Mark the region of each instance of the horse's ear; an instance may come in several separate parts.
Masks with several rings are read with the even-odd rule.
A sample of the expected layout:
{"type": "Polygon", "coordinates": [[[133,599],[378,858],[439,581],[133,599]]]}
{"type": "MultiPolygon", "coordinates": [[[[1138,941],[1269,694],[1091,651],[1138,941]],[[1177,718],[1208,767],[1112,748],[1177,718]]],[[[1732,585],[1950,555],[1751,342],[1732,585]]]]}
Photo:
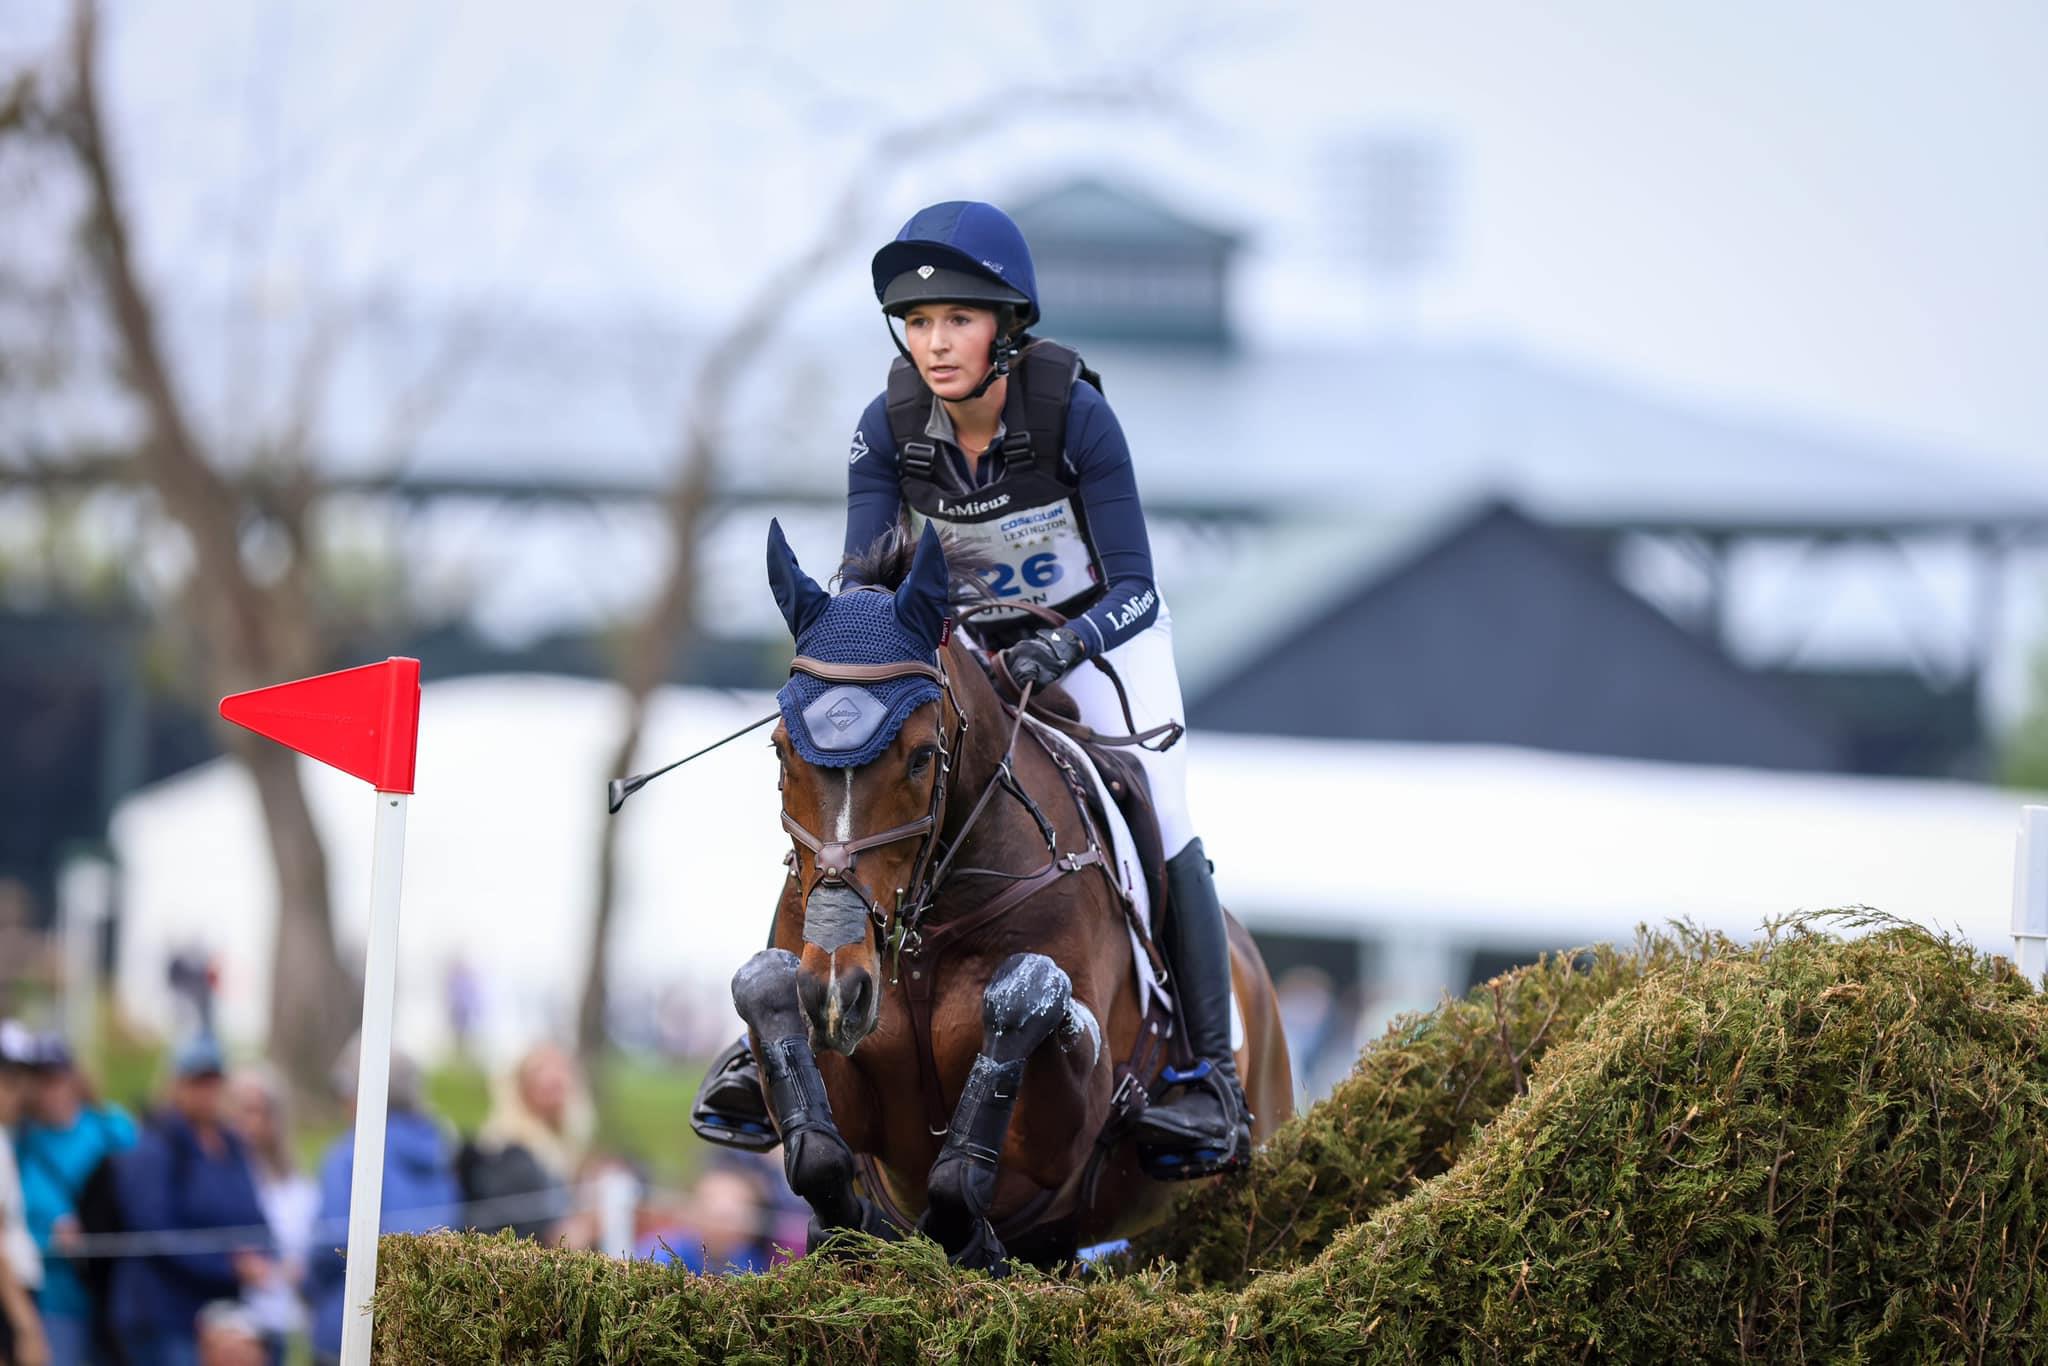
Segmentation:
{"type": "Polygon", "coordinates": [[[949,602],[949,575],[941,542],[935,526],[927,521],[909,570],[895,594],[895,610],[899,623],[911,634],[934,650],[938,649],[949,602]]]}
{"type": "Polygon", "coordinates": [[[801,569],[787,542],[778,520],[771,519],[767,545],[767,570],[771,589],[793,637],[798,637],[817,619],[830,601],[830,595],[801,569]]]}

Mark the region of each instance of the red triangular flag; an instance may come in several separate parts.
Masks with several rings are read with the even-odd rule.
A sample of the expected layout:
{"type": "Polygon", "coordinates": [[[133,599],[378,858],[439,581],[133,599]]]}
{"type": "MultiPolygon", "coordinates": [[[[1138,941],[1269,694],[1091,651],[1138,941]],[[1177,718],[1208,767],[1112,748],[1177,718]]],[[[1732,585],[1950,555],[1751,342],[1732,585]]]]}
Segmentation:
{"type": "Polygon", "coordinates": [[[413,793],[420,693],[418,660],[394,656],[382,663],[339,671],[229,696],[220,703],[220,715],[230,721],[373,784],[380,792],[413,793]]]}

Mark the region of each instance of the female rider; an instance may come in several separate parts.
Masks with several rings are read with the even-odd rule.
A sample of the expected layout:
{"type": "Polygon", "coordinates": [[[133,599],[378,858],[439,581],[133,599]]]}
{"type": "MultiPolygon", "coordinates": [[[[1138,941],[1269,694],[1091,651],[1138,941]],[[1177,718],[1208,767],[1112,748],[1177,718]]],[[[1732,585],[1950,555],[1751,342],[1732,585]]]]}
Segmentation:
{"type": "MultiPolygon", "coordinates": [[[[977,643],[998,651],[1012,679],[1043,688],[1060,681],[1089,726],[1109,734],[1126,730],[1124,711],[1107,676],[1082,662],[1103,657],[1122,679],[1138,730],[1183,717],[1167,607],[1153,580],[1147,533],[1125,437],[1098,384],[1073,352],[1027,333],[1040,316],[1032,261],[1022,234],[1003,211],[987,203],[954,201],[923,208],[872,259],[872,283],[885,315],[903,327],[887,387],[863,412],[851,443],[845,550],[850,557],[897,524],[906,507],[985,558],[987,587],[997,600],[1052,608],[1068,621],[1052,628],[1026,612],[975,618],[977,643]]],[[[1170,922],[1162,937],[1198,1064],[1187,1081],[1141,1114],[1135,1134],[1159,1175],[1198,1176],[1239,1166],[1249,1157],[1249,1117],[1230,1046],[1230,966],[1224,925],[1208,862],[1186,809],[1184,741],[1162,751],[1140,748],[1167,858],[1170,922]]],[[[715,1063],[695,1115],[700,1133],[726,1141],[764,1117],[750,1057],[740,1051],[715,1063]]]]}

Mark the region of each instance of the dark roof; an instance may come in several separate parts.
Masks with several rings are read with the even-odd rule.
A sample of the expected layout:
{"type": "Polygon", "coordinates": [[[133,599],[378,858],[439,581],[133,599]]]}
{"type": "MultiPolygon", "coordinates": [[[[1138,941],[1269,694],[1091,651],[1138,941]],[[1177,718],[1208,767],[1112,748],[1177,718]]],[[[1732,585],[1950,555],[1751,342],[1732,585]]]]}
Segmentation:
{"type": "Polygon", "coordinates": [[[1057,253],[1064,248],[1096,248],[1197,249],[1216,252],[1233,250],[1242,240],[1242,234],[1195,221],[1141,191],[1091,178],[1076,178],[1009,207],[1036,254],[1057,253]]]}
{"type": "Polygon", "coordinates": [[[1620,585],[1590,551],[1502,503],[1486,503],[1420,546],[1382,560],[1370,576],[1323,596],[1317,609],[1260,623],[1239,620],[1248,647],[1234,663],[1188,683],[1190,722],[1195,728],[1337,738],[1510,745],[1654,760],[1829,771],[1848,766],[1842,738],[1831,718],[1778,679],[1751,672],[1620,585]]]}

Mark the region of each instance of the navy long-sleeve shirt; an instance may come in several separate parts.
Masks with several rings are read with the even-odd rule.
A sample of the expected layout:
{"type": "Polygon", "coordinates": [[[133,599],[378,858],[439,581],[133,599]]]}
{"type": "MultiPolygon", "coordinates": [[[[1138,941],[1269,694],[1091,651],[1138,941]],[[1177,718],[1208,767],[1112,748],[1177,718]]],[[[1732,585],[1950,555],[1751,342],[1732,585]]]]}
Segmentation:
{"type": "MultiPolygon", "coordinates": [[[[246,1250],[269,1252],[270,1240],[244,1147],[234,1133],[221,1131],[218,1152],[208,1152],[191,1126],[175,1112],[167,1112],[144,1129],[137,1143],[120,1157],[116,1183],[125,1222],[132,1231],[205,1236],[208,1230],[235,1229],[246,1239],[246,1250]]],[[[115,1324],[125,1334],[190,1333],[198,1312],[210,1300],[237,1298],[242,1287],[228,1249],[210,1246],[205,1250],[160,1252],[116,1261],[111,1295],[115,1324]]]]}
{"type": "MultiPolygon", "coordinates": [[[[1146,525],[1125,436],[1106,399],[1091,385],[1078,379],[1071,388],[1062,471],[1072,484],[1106,588],[1098,602],[1071,623],[1091,653],[1104,653],[1153,624],[1158,603],[1146,525]]],[[[845,550],[850,555],[864,549],[897,521],[902,505],[897,446],[887,420],[885,393],[871,402],[861,416],[850,453],[845,550]]],[[[995,483],[1005,473],[1000,449],[992,446],[971,476],[956,444],[940,441],[944,456],[937,477],[956,482],[962,494],[995,483]]]]}

